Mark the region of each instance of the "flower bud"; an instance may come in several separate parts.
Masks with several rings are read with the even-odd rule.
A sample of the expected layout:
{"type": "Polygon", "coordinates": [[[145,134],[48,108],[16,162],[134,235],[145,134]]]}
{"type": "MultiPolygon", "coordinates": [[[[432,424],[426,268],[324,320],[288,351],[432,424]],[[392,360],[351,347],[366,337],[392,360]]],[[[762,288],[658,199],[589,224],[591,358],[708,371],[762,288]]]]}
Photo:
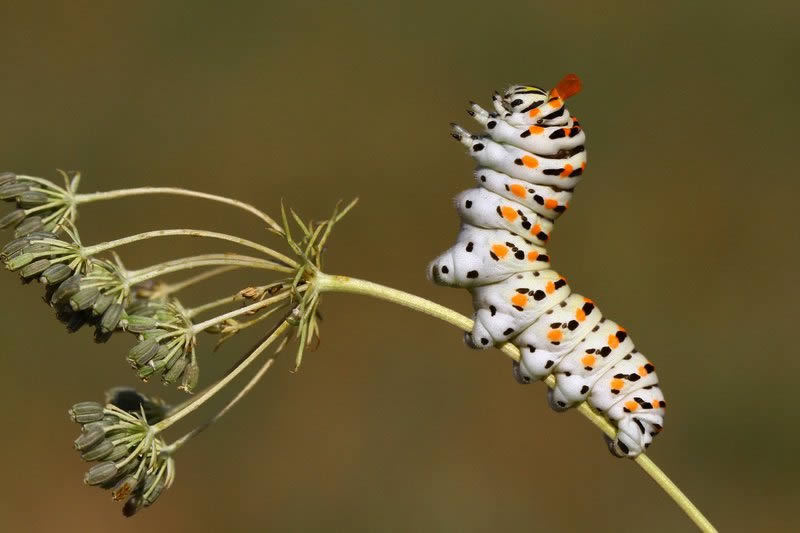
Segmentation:
{"type": "Polygon", "coordinates": [[[24,248],[29,245],[29,239],[24,237],[10,241],[4,245],[0,251],[0,255],[4,260],[12,256],[24,248]]]}
{"type": "Polygon", "coordinates": [[[46,193],[39,191],[26,191],[19,195],[17,198],[18,205],[23,208],[30,208],[48,203],[50,199],[46,193]]]}
{"type": "Polygon", "coordinates": [[[157,481],[146,479],[143,491],[144,501],[144,506],[147,507],[151,506],[159,497],[165,488],[165,484],[163,477],[157,481]]]}
{"type": "Polygon", "coordinates": [[[72,421],[82,424],[101,420],[103,417],[103,413],[104,407],[100,404],[96,402],[81,402],[72,406],[68,412],[72,421]]]}
{"type": "Polygon", "coordinates": [[[131,452],[126,444],[120,444],[115,446],[112,451],[105,459],[109,461],[117,461],[127,456],[131,452]]]}
{"type": "Polygon", "coordinates": [[[81,458],[85,461],[89,462],[101,460],[109,456],[115,447],[111,440],[105,439],[98,443],[97,445],[81,454],[81,458]]]}
{"type": "Polygon", "coordinates": [[[29,253],[21,253],[5,261],[5,265],[7,269],[13,271],[23,267],[32,262],[35,258],[33,253],[29,253]]]}
{"type": "Polygon", "coordinates": [[[51,304],[56,304],[70,297],[74,294],[77,293],[80,288],[80,283],[82,279],[81,275],[76,273],[71,276],[61,283],[51,296],[50,300],[51,304]]]}
{"type": "Polygon", "coordinates": [[[32,262],[20,270],[20,276],[24,278],[30,278],[42,274],[47,268],[51,266],[51,260],[42,258],[32,262]]]}
{"type": "Polygon", "coordinates": [[[2,172],[0,175],[0,187],[5,185],[9,183],[13,183],[16,182],[16,175],[12,172],[2,172]]]}
{"type": "Polygon", "coordinates": [[[159,343],[153,339],[149,339],[137,344],[131,348],[128,354],[128,359],[134,368],[137,368],[144,365],[155,356],[159,349],[159,343]]]}
{"type": "Polygon", "coordinates": [[[169,369],[163,376],[163,381],[170,384],[175,383],[181,376],[186,367],[187,367],[188,361],[186,357],[179,357],[169,369]]]}
{"type": "Polygon", "coordinates": [[[100,321],[99,328],[102,333],[108,333],[112,332],[117,328],[124,309],[120,303],[112,303],[104,313],[100,321]]]}
{"type": "Polygon", "coordinates": [[[44,229],[44,224],[42,218],[38,216],[31,216],[22,221],[16,228],[14,234],[15,237],[21,237],[44,229]]]}
{"type": "Polygon", "coordinates": [[[92,311],[93,315],[98,316],[102,315],[114,301],[114,297],[106,294],[101,294],[94,303],[92,307],[92,311]]]}
{"type": "Polygon", "coordinates": [[[95,425],[88,429],[84,428],[84,429],[74,442],[75,449],[79,451],[85,451],[90,449],[105,438],[105,432],[103,428],[95,425]]]}
{"type": "Polygon", "coordinates": [[[112,480],[118,475],[119,470],[114,462],[106,461],[91,467],[84,477],[84,483],[88,485],[98,485],[112,480]]]}
{"type": "Polygon", "coordinates": [[[191,361],[185,369],[181,378],[181,384],[178,388],[188,393],[192,393],[196,386],[199,380],[199,365],[195,362],[191,361]]]}
{"type": "Polygon", "coordinates": [[[74,311],[80,311],[85,310],[91,307],[100,295],[99,289],[96,287],[86,287],[88,288],[81,289],[70,297],[69,304],[74,311]]]}
{"type": "Polygon", "coordinates": [[[156,326],[156,322],[155,318],[136,315],[128,315],[127,320],[126,329],[131,332],[136,333],[140,333],[152,329],[156,326]]]}
{"type": "Polygon", "coordinates": [[[0,200],[10,200],[14,199],[21,194],[29,190],[30,186],[25,183],[15,182],[11,182],[0,186],[0,200]]]}
{"type": "Polygon", "coordinates": [[[55,285],[60,283],[72,275],[72,269],[67,265],[63,263],[56,263],[47,268],[42,274],[39,281],[48,285],[55,285]]]}
{"type": "Polygon", "coordinates": [[[5,215],[0,219],[0,228],[6,228],[10,226],[15,226],[22,222],[26,217],[25,211],[21,209],[17,209],[5,215]]]}

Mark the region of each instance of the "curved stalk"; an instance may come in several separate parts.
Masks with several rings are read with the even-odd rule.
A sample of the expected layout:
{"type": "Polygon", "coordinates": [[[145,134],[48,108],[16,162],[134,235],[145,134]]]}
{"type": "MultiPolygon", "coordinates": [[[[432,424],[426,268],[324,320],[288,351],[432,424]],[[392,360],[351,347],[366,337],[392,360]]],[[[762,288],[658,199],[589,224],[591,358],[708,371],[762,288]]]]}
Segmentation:
{"type": "Polygon", "coordinates": [[[292,269],[267,260],[234,254],[207,254],[169,261],[134,271],[128,271],[128,281],[131,285],[151,279],[155,277],[173,272],[205,266],[214,266],[221,265],[251,267],[287,273],[291,273],[292,269]]]}
{"type": "MultiPolygon", "coordinates": [[[[319,272],[314,281],[319,292],[339,292],[366,295],[401,305],[445,321],[465,331],[472,331],[473,320],[444,306],[405,292],[378,284],[345,276],[329,275],[319,272]]],[[[635,461],[687,515],[702,532],[717,532],[714,527],[688,498],[666,475],[663,471],[644,454],[640,454],[635,461]]],[[[585,401],[578,406],[578,411],[607,435],[613,439],[617,430],[603,417],[595,413],[585,401]]],[[[520,361],[520,351],[513,345],[507,342],[497,347],[515,361],[520,361]]],[[[555,385],[555,379],[551,374],[544,382],[552,389],[555,385]]]]}
{"type": "Polygon", "coordinates": [[[270,248],[254,242],[235,236],[222,233],[203,230],[187,229],[171,229],[169,230],[158,230],[146,232],[87,247],[83,248],[83,252],[85,256],[94,255],[117,247],[152,238],[171,236],[183,236],[212,238],[236,243],[241,245],[261,252],[289,266],[296,267],[298,266],[296,262],[290,258],[270,248]]]}
{"type": "Polygon", "coordinates": [[[212,397],[229,383],[251,364],[267,348],[291,326],[288,320],[284,319],[278,326],[245,357],[241,360],[222,378],[192,399],[189,403],[181,405],[177,408],[166,418],[151,427],[152,431],[157,434],[161,432],[174,424],[197,409],[204,403],[212,397]]]}
{"type": "Polygon", "coordinates": [[[231,205],[251,213],[266,223],[271,231],[283,236],[283,230],[280,225],[265,213],[251,205],[240,201],[225,197],[182,188],[164,187],[140,187],[102,192],[73,195],[75,205],[87,203],[140,195],[162,194],[186,196],[210,200],[231,205]]]}

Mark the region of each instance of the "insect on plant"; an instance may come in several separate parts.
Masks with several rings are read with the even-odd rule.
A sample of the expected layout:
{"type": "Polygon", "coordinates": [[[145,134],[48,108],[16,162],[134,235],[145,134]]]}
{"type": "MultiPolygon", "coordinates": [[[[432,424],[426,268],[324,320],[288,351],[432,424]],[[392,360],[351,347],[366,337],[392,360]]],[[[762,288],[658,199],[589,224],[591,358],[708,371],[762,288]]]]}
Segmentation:
{"type": "Polygon", "coordinates": [[[479,164],[474,174],[478,187],[459,193],[455,203],[463,224],[455,245],[431,263],[427,274],[437,284],[468,289],[473,296],[474,320],[428,300],[372,282],[324,273],[321,256],[335,226],[357,202],[337,206],[328,220],[308,221],[284,206],[277,220],[251,205],[230,198],[181,188],[145,187],[79,194],[80,174],[62,172],[63,186],[46,179],[7,172],[0,175],[0,198],[17,206],[0,219],[0,227],[13,230],[13,238],[0,249],[0,257],[8,270],[17,271],[25,284],[36,280],[45,287],[45,300],[71,332],[90,325],[98,343],[116,334],[131,334],[134,342],[125,359],[141,380],[157,379],[192,394],[200,380],[199,333],[216,334],[218,345],[247,328],[261,329],[263,338],[222,377],[175,407],[124,386],[109,389],[103,401],[78,402],[69,409],[70,418],[82,427],[73,445],[83,460],[92,463],[84,478],[85,483],[109,490],[114,501],[122,501],[126,517],[153,504],[176,479],[175,455],[181,447],[220,418],[244,396],[272,366],[277,356],[294,343],[294,370],[300,367],[305,349],[318,339],[320,326],[318,310],[323,292],[341,292],[365,295],[389,301],[449,322],[465,331],[465,344],[476,349],[497,348],[512,359],[513,376],[521,383],[545,380],[550,405],[558,411],[573,407],[602,430],[613,455],[634,459],[704,532],[715,528],[643,452],[662,429],[666,405],[652,363],[635,349],[625,329],[603,317],[594,302],[571,291],[564,277],[550,269],[546,246],[555,219],[567,209],[573,190],[586,168],[585,134],[578,120],[566,110],[565,100],[581,91],[581,81],[571,74],[549,91],[530,85],[514,85],[494,96],[492,113],[472,102],[469,113],[487,132],[479,137],[452,123],[452,136],[466,147],[479,164]],[[180,195],[227,204],[257,216],[279,248],[224,233],[195,229],[159,229],[96,244],[83,244],[77,224],[77,211],[92,203],[139,195],[180,195]],[[150,239],[184,236],[223,241],[247,251],[182,257],[135,270],[126,269],[118,251],[125,245],[150,239]],[[183,306],[180,296],[228,271],[245,268],[265,271],[265,282],[195,307],[183,306]],[[203,405],[257,360],[262,366],[217,414],[175,440],[167,441],[165,431],[203,405]],[[176,281],[170,275],[200,270],[176,281]]]}

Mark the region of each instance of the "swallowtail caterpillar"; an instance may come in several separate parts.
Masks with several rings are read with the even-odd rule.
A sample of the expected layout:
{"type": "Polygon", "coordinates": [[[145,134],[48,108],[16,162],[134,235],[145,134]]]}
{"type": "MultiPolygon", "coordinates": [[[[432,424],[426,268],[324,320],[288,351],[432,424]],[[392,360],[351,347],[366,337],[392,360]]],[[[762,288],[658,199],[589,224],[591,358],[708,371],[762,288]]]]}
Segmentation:
{"type": "Polygon", "coordinates": [[[464,339],[471,348],[485,349],[507,341],[520,348],[521,360],[512,367],[515,378],[522,384],[554,375],[557,384],[548,393],[549,405],[559,412],[585,401],[618,427],[616,439],[606,439],[613,455],[634,458],[647,448],[662,427],[666,404],[652,363],[637,350],[625,329],[603,316],[593,301],[572,291],[565,278],[550,268],[546,246],[555,219],[567,209],[572,194],[586,167],[585,134],[577,119],[565,108],[565,100],[581,91],[581,81],[571,73],[549,91],[529,85],[515,85],[493,96],[494,113],[472,103],[469,113],[486,131],[486,135],[474,135],[452,123],[452,136],[468,148],[478,165],[474,175],[479,186],[461,193],[454,199],[462,224],[456,244],[433,261],[428,270],[431,280],[440,285],[466,288],[473,294],[474,328],[464,339]]]}

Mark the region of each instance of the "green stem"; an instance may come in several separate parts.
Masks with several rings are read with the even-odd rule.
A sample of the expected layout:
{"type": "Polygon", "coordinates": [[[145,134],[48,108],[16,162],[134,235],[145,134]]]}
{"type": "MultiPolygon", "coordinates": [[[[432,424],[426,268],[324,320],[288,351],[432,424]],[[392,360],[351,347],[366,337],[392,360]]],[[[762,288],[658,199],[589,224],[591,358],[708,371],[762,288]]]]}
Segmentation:
{"type": "Polygon", "coordinates": [[[225,197],[181,188],[163,187],[140,187],[138,188],[121,189],[111,191],[74,195],[74,201],[76,205],[93,202],[140,195],[162,194],[186,196],[205,199],[231,205],[249,212],[253,214],[266,223],[271,230],[280,235],[283,235],[283,230],[279,224],[266,214],[255,207],[249,204],[240,201],[225,197]]]}
{"type": "Polygon", "coordinates": [[[151,279],[155,277],[173,272],[205,266],[215,266],[220,265],[239,266],[264,269],[287,273],[291,273],[292,269],[267,260],[233,254],[207,254],[168,261],[139,270],[128,272],[128,283],[132,285],[151,279]]]}
{"type": "Polygon", "coordinates": [[[171,236],[180,236],[203,237],[218,239],[236,243],[259,251],[295,268],[298,266],[296,262],[290,258],[270,248],[248,240],[231,235],[222,233],[202,230],[188,229],[174,229],[170,230],[158,230],[146,232],[91,246],[83,248],[83,252],[85,256],[94,255],[110,249],[151,238],[171,236]]]}
{"type": "Polygon", "coordinates": [[[195,324],[191,328],[192,333],[196,334],[203,331],[208,328],[225,321],[242,315],[255,313],[258,310],[291,297],[291,291],[287,290],[280,293],[275,296],[260,301],[215,317],[200,323],[195,324]]]}
{"type": "MultiPolygon", "coordinates": [[[[316,288],[321,292],[337,292],[366,295],[401,305],[445,321],[465,331],[472,331],[473,321],[467,317],[448,308],[425,299],[402,291],[367,281],[348,277],[317,273],[315,280],[316,288]]],[[[716,532],[715,528],[686,496],[666,475],[663,471],[644,454],[640,454],[634,461],[673,499],[702,532],[716,532]]],[[[614,438],[616,430],[605,418],[595,413],[585,401],[578,406],[578,411],[610,437],[614,438]]],[[[514,346],[507,342],[497,347],[515,361],[520,361],[520,351],[514,346]]],[[[555,378],[551,375],[544,381],[551,389],[555,384],[555,378]]]]}
{"type": "Polygon", "coordinates": [[[154,433],[160,433],[197,409],[208,400],[228,384],[252,363],[268,347],[288,329],[291,325],[288,320],[284,319],[272,332],[245,357],[240,361],[222,378],[192,399],[190,403],[180,406],[168,417],[154,425],[151,428],[154,433]]]}
{"type": "Polygon", "coordinates": [[[178,439],[165,449],[171,455],[178,449],[191,439],[212,425],[221,418],[245,396],[258,382],[271,367],[275,361],[275,356],[266,361],[253,377],[249,381],[237,394],[234,398],[227,402],[223,408],[211,418],[202,424],[178,439]]]}

